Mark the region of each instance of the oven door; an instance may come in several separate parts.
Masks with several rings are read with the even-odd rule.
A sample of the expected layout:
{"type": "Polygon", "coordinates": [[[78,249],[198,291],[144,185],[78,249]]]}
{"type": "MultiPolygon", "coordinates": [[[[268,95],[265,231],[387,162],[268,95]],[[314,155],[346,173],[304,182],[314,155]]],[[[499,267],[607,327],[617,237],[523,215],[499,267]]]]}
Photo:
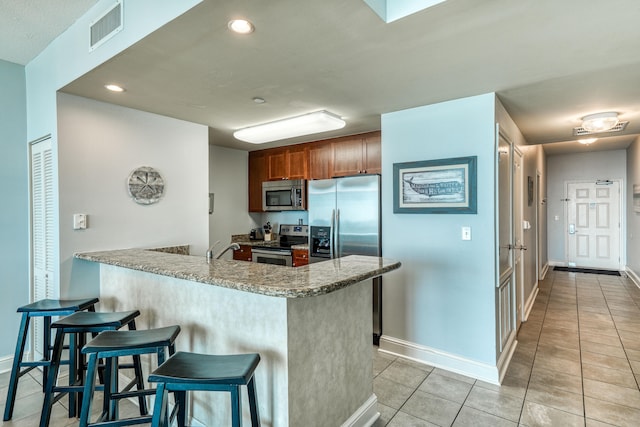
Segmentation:
{"type": "Polygon", "coordinates": [[[254,247],[252,250],[252,262],[286,266],[292,267],[292,254],[291,250],[258,248],[254,247]]]}

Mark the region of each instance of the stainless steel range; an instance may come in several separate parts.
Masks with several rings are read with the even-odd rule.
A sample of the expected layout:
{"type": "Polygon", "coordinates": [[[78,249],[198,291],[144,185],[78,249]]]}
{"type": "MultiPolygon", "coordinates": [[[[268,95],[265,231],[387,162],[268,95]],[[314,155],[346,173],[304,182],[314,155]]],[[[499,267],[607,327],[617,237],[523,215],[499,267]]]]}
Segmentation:
{"type": "Polygon", "coordinates": [[[252,246],[252,261],[254,262],[278,265],[293,266],[293,260],[291,246],[295,245],[308,243],[308,225],[284,224],[280,226],[278,237],[279,235],[279,239],[277,245],[271,246],[252,246]]]}

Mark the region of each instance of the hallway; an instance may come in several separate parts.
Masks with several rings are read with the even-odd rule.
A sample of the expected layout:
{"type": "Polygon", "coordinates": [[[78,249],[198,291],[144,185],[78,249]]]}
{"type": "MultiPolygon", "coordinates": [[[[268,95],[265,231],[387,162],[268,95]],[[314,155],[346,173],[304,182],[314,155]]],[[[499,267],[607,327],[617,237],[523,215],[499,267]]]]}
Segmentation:
{"type": "Polygon", "coordinates": [[[518,335],[518,346],[502,386],[497,386],[435,368],[376,353],[374,367],[374,387],[382,417],[375,427],[428,426],[608,426],[640,426],[640,392],[637,385],[640,379],[640,290],[627,278],[614,276],[559,272],[550,270],[539,286],[540,290],[529,318],[522,326],[518,335]]]}

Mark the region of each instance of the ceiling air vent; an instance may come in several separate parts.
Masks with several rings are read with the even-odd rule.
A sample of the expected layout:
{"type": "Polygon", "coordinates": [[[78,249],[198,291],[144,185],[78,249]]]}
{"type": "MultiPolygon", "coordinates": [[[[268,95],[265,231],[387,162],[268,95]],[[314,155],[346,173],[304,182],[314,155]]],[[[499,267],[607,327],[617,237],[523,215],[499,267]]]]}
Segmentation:
{"type": "Polygon", "coordinates": [[[615,132],[619,132],[624,130],[629,122],[625,121],[626,122],[618,122],[618,124],[609,130],[608,130],[604,132],[592,132],[588,131],[582,127],[577,127],[573,128],[573,135],[576,136],[580,136],[596,134],[608,133],[615,132]]]}
{"type": "Polygon", "coordinates": [[[117,0],[114,6],[102,14],[95,20],[90,23],[90,44],[89,51],[91,52],[123,29],[123,9],[122,0],[117,0]]]}

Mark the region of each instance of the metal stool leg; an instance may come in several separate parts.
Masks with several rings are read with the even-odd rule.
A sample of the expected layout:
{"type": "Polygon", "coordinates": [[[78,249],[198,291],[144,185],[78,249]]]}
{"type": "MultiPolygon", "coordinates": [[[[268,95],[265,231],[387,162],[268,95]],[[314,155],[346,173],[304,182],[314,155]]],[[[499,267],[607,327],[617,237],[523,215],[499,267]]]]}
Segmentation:
{"type": "Polygon", "coordinates": [[[260,421],[258,409],[257,398],[255,383],[253,375],[247,385],[247,389],[248,393],[250,408],[252,427],[260,427],[260,421]]]}

